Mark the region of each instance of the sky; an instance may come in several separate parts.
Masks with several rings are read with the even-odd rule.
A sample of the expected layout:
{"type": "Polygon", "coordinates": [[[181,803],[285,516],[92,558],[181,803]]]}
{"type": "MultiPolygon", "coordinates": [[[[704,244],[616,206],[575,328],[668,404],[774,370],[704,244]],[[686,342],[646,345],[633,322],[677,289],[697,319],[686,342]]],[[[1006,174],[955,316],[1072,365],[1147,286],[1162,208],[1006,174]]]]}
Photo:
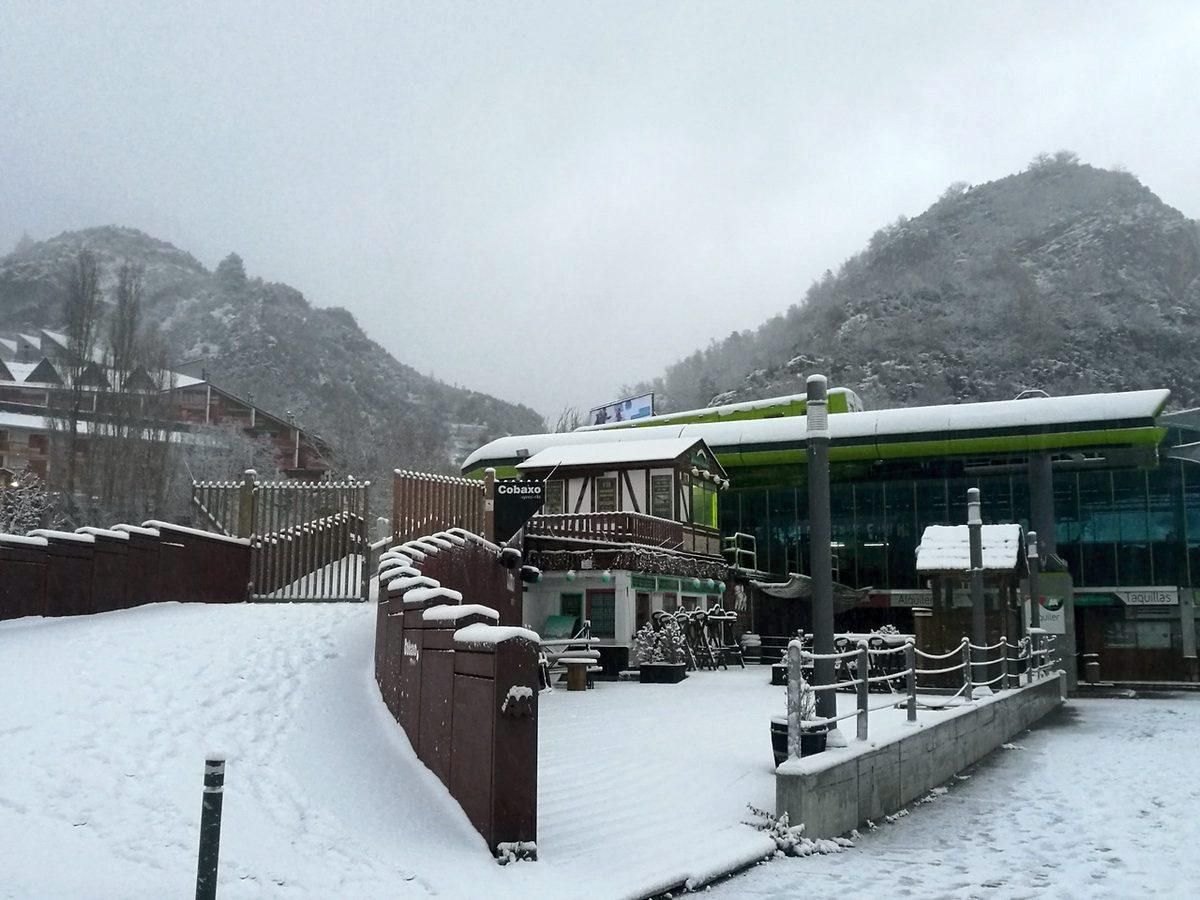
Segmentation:
{"type": "Polygon", "coordinates": [[[620,390],[731,331],[752,328],[801,299],[810,282],[862,248],[875,230],[902,215],[918,215],[952,182],[980,183],[1021,170],[1038,152],[1069,149],[1094,166],[1122,165],[1184,214],[1200,219],[1200,2],[790,2],[224,3],[0,1],[0,253],[21,238],[104,224],[134,226],[189,251],[210,267],[235,250],[251,274],[297,286],[315,305],[347,307],[371,337],[421,372],[531,406],[551,418],[566,405],[588,408],[618,398],[620,390]]]}

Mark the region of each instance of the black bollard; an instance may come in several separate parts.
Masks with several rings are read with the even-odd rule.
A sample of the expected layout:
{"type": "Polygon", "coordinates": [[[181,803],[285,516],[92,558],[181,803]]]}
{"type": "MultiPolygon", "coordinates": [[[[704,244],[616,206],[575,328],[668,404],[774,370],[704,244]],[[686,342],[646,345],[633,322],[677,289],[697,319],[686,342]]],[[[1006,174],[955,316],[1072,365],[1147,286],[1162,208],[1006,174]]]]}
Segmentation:
{"type": "Polygon", "coordinates": [[[196,900],[215,900],[217,880],[225,762],[223,758],[208,758],[205,763],[203,800],[201,817],[196,888],[196,900]]]}

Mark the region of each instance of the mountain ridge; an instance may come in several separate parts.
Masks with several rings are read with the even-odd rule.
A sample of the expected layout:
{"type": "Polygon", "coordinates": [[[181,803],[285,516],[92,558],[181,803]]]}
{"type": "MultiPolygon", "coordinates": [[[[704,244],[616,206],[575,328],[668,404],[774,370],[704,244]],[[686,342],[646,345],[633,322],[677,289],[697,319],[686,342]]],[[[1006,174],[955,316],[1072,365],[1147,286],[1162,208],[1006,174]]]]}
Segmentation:
{"type": "Polygon", "coordinates": [[[665,411],[802,391],[806,375],[821,371],[834,383],[855,389],[874,407],[1011,398],[1027,387],[1065,394],[1142,387],[1169,387],[1176,407],[1200,402],[1200,227],[1128,173],[1083,165],[1069,152],[1039,156],[1025,171],[975,186],[956,183],[918,217],[900,219],[875,233],[864,249],[811,285],[802,301],[751,330],[736,332],[668,366],[664,375],[629,390],[656,390],[665,411]]]}
{"type": "Polygon", "coordinates": [[[70,260],[84,246],[98,254],[106,295],[120,263],[131,261],[144,267],[143,324],[164,342],[173,365],[205,366],[214,382],[278,414],[293,412],[299,423],[333,445],[339,470],[377,479],[386,478],[395,466],[454,472],[452,452],[461,450],[454,430],[461,427],[487,438],[542,429],[543,418],[532,409],[468,389],[450,386],[399,361],[364,333],[352,314],[343,308],[313,306],[297,288],[247,276],[241,258],[232,253],[211,271],[188,252],[131,227],[103,226],[63,233],[41,242],[26,243],[0,260],[0,326],[13,331],[26,327],[61,328],[61,276],[70,260]]]}

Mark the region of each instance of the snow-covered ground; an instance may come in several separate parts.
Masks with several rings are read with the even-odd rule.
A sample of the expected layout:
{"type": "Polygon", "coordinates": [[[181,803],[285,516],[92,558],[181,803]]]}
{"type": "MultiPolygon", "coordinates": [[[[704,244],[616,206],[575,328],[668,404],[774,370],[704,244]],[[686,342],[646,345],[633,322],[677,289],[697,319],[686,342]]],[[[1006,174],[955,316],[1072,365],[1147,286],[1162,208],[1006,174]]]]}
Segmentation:
{"type": "MultiPolygon", "coordinates": [[[[784,690],[770,685],[768,668],[695,673],[680,685],[599,684],[594,691],[543,694],[539,751],[539,862],[499,867],[445,790],[414,757],[405,736],[383,707],[372,676],[374,604],[181,605],[166,603],[86,617],[0,623],[0,836],[0,898],[157,897],[187,895],[194,883],[203,758],[211,748],[229,754],[219,885],[222,898],[295,898],[635,896],[714,874],[769,853],[772,843],[744,823],[747,803],[772,807],[774,787],[768,720],[783,711],[784,690]]],[[[870,857],[873,836],[860,849],[805,870],[785,861],[761,869],[767,895],[789,895],[788,873],[850,877],[870,857]]],[[[873,739],[906,728],[901,710],[872,714],[873,739]]],[[[973,843],[983,846],[1006,829],[990,819],[973,843]]],[[[1012,782],[1020,798],[1036,789],[1030,772],[1012,782]]],[[[1040,790],[1062,793],[1057,777],[1040,790]]]]}
{"type": "Polygon", "coordinates": [[[1196,751],[1200,743],[1200,694],[1183,693],[1152,699],[1079,699],[987,759],[943,793],[935,793],[891,824],[880,823],[843,854],[771,861],[712,889],[712,896],[747,898],[838,897],[1195,897],[1200,890],[1200,783],[1195,774],[1196,751]]]}

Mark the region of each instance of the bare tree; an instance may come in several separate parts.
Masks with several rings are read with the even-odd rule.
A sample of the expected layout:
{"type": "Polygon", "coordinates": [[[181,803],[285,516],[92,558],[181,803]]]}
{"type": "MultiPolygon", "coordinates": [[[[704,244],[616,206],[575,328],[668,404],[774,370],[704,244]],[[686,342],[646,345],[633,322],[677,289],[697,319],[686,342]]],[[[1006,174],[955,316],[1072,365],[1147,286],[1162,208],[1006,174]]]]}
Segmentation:
{"type": "Polygon", "coordinates": [[[584,422],[583,416],[578,408],[572,405],[567,405],[561,410],[557,416],[552,430],[556,433],[568,432],[573,431],[582,425],[584,422]]]}
{"type": "Polygon", "coordinates": [[[80,453],[81,422],[85,407],[83,374],[92,363],[96,343],[100,305],[100,264],[96,254],[82,247],[71,261],[65,274],[64,311],[67,352],[61,368],[66,380],[65,389],[57,399],[50,416],[52,437],[60,437],[57,465],[52,473],[63,488],[67,515],[74,518],[77,507],[75,495],[80,453]]]}

